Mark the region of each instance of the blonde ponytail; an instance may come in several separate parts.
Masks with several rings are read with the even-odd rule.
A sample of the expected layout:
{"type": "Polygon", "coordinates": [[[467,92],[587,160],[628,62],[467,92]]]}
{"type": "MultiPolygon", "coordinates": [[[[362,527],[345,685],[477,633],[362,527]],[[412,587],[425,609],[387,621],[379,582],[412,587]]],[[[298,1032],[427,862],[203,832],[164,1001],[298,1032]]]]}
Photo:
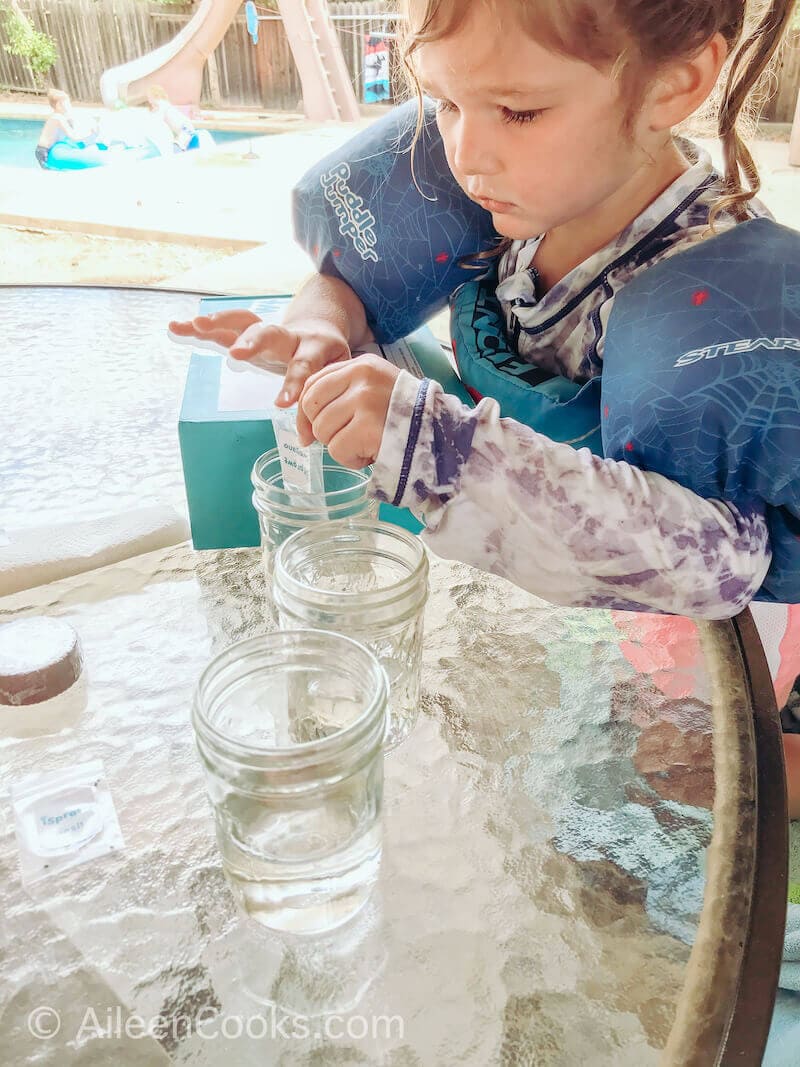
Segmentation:
{"type": "Polygon", "coordinates": [[[781,42],[795,10],[796,0],[772,0],[763,16],[751,33],[742,40],[730,64],[718,117],[718,134],[723,145],[725,193],[713,210],[711,221],[722,211],[727,211],[740,220],[747,218],[747,204],[759,191],[761,182],[755,162],[738,129],[738,121],[748,99],[769,66],[781,42]]]}

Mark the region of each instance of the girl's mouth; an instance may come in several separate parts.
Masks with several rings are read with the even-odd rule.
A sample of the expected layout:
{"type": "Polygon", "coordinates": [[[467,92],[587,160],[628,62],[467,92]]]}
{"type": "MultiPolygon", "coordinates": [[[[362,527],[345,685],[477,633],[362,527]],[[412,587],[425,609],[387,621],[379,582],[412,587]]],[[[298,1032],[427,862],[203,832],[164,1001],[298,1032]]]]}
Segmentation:
{"type": "Polygon", "coordinates": [[[486,210],[494,214],[504,214],[508,213],[516,206],[510,202],[501,201],[483,197],[476,197],[475,199],[478,204],[486,210]]]}

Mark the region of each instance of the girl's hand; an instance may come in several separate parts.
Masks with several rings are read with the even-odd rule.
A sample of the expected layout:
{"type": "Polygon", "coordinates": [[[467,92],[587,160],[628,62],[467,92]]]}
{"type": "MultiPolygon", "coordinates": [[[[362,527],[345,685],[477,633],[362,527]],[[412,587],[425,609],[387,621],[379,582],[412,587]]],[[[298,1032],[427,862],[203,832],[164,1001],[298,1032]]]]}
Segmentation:
{"type": "Polygon", "coordinates": [[[328,366],[310,376],[304,386],[298,404],[297,428],[300,444],[305,447],[315,440],[324,444],[333,458],[344,467],[360,469],[373,463],[379,452],[393,388],[401,370],[378,356],[364,355],[342,366],[328,366]]]}
{"type": "Polygon", "coordinates": [[[310,322],[300,328],[289,329],[283,326],[265,323],[254,313],[245,309],[230,309],[187,321],[169,323],[169,331],[180,337],[191,337],[203,343],[212,343],[227,349],[232,358],[262,365],[282,365],[286,367],[284,387],[277,401],[278,406],[288,407],[296,401],[308,377],[329,364],[350,359],[350,350],[345,338],[328,322],[310,322]]]}

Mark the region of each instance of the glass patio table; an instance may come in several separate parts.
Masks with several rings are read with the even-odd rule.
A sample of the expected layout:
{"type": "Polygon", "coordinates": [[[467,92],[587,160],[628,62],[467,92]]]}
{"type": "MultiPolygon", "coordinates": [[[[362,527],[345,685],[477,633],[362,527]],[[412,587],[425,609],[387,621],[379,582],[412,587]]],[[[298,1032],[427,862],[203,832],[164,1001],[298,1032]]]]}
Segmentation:
{"type": "MultiPolygon", "coordinates": [[[[758,1063],[766,1040],[780,959],[786,898],[786,825],[779,724],[766,665],[749,612],[725,624],[553,607],[493,576],[432,557],[420,721],[409,739],[386,759],[383,864],[379,883],[365,910],[348,927],[321,938],[293,939],[271,934],[238,913],[223,877],[188,714],[193,688],[204,663],[227,643],[268,629],[263,571],[257,549],[198,553],[183,543],[0,598],[0,623],[36,614],[68,619],[81,636],[86,666],[81,683],[48,704],[0,709],[0,767],[2,771],[0,1037],[4,1062],[16,1064],[264,1064],[487,1065],[491,1064],[610,1065],[758,1063]],[[61,768],[101,759],[126,841],[123,850],[25,888],[21,881],[7,786],[30,772],[61,768]]],[[[1,526],[27,526],[100,516],[146,501],[184,507],[175,425],[187,355],[165,340],[165,322],[192,312],[197,298],[188,294],[92,289],[2,289],[0,313],[7,349],[0,372],[11,428],[0,444],[1,526]]]]}

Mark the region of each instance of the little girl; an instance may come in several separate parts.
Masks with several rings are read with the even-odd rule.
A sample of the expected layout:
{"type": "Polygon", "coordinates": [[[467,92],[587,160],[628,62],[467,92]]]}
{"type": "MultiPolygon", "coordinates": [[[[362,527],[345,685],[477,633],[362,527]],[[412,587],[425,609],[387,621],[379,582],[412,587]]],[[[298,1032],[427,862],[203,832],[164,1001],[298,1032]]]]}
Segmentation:
{"type": "MultiPolygon", "coordinates": [[[[742,106],[770,60],[793,11],[795,0],[773,0],[753,14],[742,0],[501,0],[465,4],[462,0],[406,0],[408,22],[407,63],[424,92],[435,100],[449,167],[465,193],[490,212],[500,235],[497,290],[509,337],[525,362],[581,383],[602,373],[605,328],[615,295],[633,276],[706,236],[710,220],[718,230],[767,212],[754,199],[758,174],[735,128],[742,106]],[[708,99],[729,59],[718,124],[727,162],[724,179],[716,174],[706,154],[672,132],[708,99]]],[[[371,339],[368,316],[356,294],[339,278],[318,275],[297,295],[281,328],[223,314],[171,328],[226,344],[237,359],[264,353],[289,363],[281,404],[299,403],[298,428],[304,443],[320,439],[339,462],[359,468],[372,462],[374,495],[412,510],[426,522],[426,539],[436,553],[498,573],[556,604],[644,610],[713,619],[731,617],[746,607],[764,580],[772,556],[765,524],[728,502],[703,499],[674,481],[552,441],[511,419],[500,419],[497,403],[487,398],[470,410],[433,383],[419,381],[374,356],[348,362],[350,351],[371,339]]],[[[800,817],[800,737],[786,735],[791,814],[800,817]]],[[[780,607],[779,649],[793,647],[786,629],[800,612],[780,607]]],[[[786,700],[790,672],[783,665],[779,699],[786,700]]]]}

